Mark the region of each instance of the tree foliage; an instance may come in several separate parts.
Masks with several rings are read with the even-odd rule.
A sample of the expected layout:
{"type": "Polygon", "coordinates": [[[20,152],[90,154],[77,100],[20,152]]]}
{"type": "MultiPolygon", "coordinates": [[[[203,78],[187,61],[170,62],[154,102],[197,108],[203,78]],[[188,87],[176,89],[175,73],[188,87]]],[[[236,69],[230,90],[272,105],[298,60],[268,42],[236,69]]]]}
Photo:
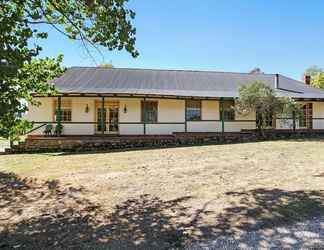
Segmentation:
{"type": "Polygon", "coordinates": [[[254,68],[248,73],[253,74],[263,74],[264,72],[258,67],[254,68]]]}
{"type": "Polygon", "coordinates": [[[0,136],[14,138],[17,130],[26,129],[28,123],[18,116],[27,110],[27,101],[36,104],[32,98],[32,93],[45,94],[53,93],[54,88],[46,83],[51,79],[62,74],[64,70],[60,65],[62,59],[61,55],[57,59],[45,58],[39,60],[38,56],[42,48],[37,43],[42,39],[47,39],[48,34],[38,30],[39,25],[47,25],[52,27],[62,34],[71,39],[81,42],[90,55],[89,45],[99,50],[100,46],[110,50],[126,50],[134,57],[139,56],[135,46],[135,35],[136,31],[131,22],[135,15],[133,11],[125,7],[127,0],[83,0],[77,1],[59,0],[0,0],[0,126],[0,136]]]}
{"type": "Polygon", "coordinates": [[[307,75],[311,76],[311,85],[315,87],[324,89],[324,69],[321,68],[317,66],[312,66],[305,71],[305,75],[307,75]]]}
{"type": "Polygon", "coordinates": [[[267,117],[270,115],[274,117],[279,116],[279,115],[288,118],[292,118],[293,111],[297,117],[300,113],[300,107],[293,99],[284,97],[278,97],[273,89],[266,85],[260,81],[256,81],[249,84],[242,86],[239,91],[239,98],[236,99],[235,105],[235,109],[239,114],[244,115],[250,114],[252,111],[260,116],[257,123],[257,127],[262,134],[266,126],[267,117]]]}
{"type": "Polygon", "coordinates": [[[100,64],[99,67],[104,68],[114,68],[113,64],[109,63],[103,63],[105,64],[100,64]]]}

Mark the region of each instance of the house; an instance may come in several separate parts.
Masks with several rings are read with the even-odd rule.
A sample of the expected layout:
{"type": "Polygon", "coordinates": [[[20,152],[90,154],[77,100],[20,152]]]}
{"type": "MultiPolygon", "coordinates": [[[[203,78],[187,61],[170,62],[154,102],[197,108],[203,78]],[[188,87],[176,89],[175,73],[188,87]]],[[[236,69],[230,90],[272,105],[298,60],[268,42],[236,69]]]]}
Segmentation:
{"type": "Polygon", "coordinates": [[[291,129],[293,125],[298,129],[324,129],[324,91],[310,86],[310,78],[305,76],[305,82],[300,82],[279,74],[214,72],[208,71],[134,69],[86,67],[72,67],[67,70],[64,75],[52,81],[60,95],[51,97],[35,96],[41,104],[40,106],[30,106],[27,119],[34,122],[34,130],[31,135],[43,135],[45,124],[63,124],[62,135],[86,135],[107,134],[130,135],[165,135],[177,132],[238,132],[243,130],[256,128],[256,114],[252,113],[246,116],[241,116],[233,111],[234,98],[238,96],[238,91],[240,87],[254,81],[259,80],[274,89],[279,96],[285,96],[294,98],[303,105],[305,116],[294,123],[291,119],[285,122],[278,117],[269,116],[268,126],[277,129],[291,129]]]}

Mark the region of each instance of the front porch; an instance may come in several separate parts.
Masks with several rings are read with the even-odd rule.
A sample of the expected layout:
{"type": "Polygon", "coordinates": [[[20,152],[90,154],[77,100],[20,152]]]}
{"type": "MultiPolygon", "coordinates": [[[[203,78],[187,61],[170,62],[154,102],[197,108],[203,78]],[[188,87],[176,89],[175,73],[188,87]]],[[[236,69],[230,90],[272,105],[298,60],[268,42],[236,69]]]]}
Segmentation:
{"type": "MultiPolygon", "coordinates": [[[[34,122],[34,126],[28,135],[43,135],[47,124],[51,127],[49,134],[53,135],[57,126],[62,126],[62,131],[58,134],[71,136],[124,135],[130,136],[135,135],[171,135],[175,133],[232,133],[240,132],[244,130],[252,130],[256,129],[256,114],[250,114],[246,116],[239,115],[231,108],[234,104],[233,98],[224,98],[212,99],[153,97],[154,96],[141,97],[119,96],[59,96],[57,97],[41,97],[37,98],[41,104],[39,107],[31,106],[27,119],[34,122]]],[[[324,129],[324,102],[300,100],[305,108],[305,115],[304,119],[294,119],[291,117],[277,118],[269,121],[269,127],[276,129],[324,129]]]]}

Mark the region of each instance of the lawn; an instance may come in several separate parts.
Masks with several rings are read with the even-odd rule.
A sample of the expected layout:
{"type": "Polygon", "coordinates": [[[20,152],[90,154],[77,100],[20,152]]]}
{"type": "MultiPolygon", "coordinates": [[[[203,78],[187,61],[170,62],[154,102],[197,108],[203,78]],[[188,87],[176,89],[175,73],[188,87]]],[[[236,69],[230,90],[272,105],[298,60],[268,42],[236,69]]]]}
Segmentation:
{"type": "Polygon", "coordinates": [[[263,230],[266,235],[273,226],[287,225],[296,221],[324,215],[324,140],[290,140],[224,145],[219,145],[106,153],[78,154],[38,154],[0,155],[0,237],[3,247],[13,246],[31,248],[57,248],[74,247],[78,248],[107,247],[123,249],[167,249],[171,247],[180,247],[192,242],[213,239],[223,235],[233,235],[240,238],[246,231],[263,230]]]}

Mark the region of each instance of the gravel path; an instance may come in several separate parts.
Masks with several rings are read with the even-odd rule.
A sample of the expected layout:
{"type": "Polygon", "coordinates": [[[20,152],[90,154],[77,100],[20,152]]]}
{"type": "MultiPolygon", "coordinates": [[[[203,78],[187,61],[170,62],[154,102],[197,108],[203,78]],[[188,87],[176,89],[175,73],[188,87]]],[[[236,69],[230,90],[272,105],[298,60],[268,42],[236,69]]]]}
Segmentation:
{"type": "Polygon", "coordinates": [[[320,217],[283,227],[277,227],[270,229],[246,233],[243,233],[234,237],[228,237],[224,236],[212,241],[193,245],[188,247],[187,250],[201,250],[224,249],[300,249],[324,249],[324,217],[320,217]]]}

